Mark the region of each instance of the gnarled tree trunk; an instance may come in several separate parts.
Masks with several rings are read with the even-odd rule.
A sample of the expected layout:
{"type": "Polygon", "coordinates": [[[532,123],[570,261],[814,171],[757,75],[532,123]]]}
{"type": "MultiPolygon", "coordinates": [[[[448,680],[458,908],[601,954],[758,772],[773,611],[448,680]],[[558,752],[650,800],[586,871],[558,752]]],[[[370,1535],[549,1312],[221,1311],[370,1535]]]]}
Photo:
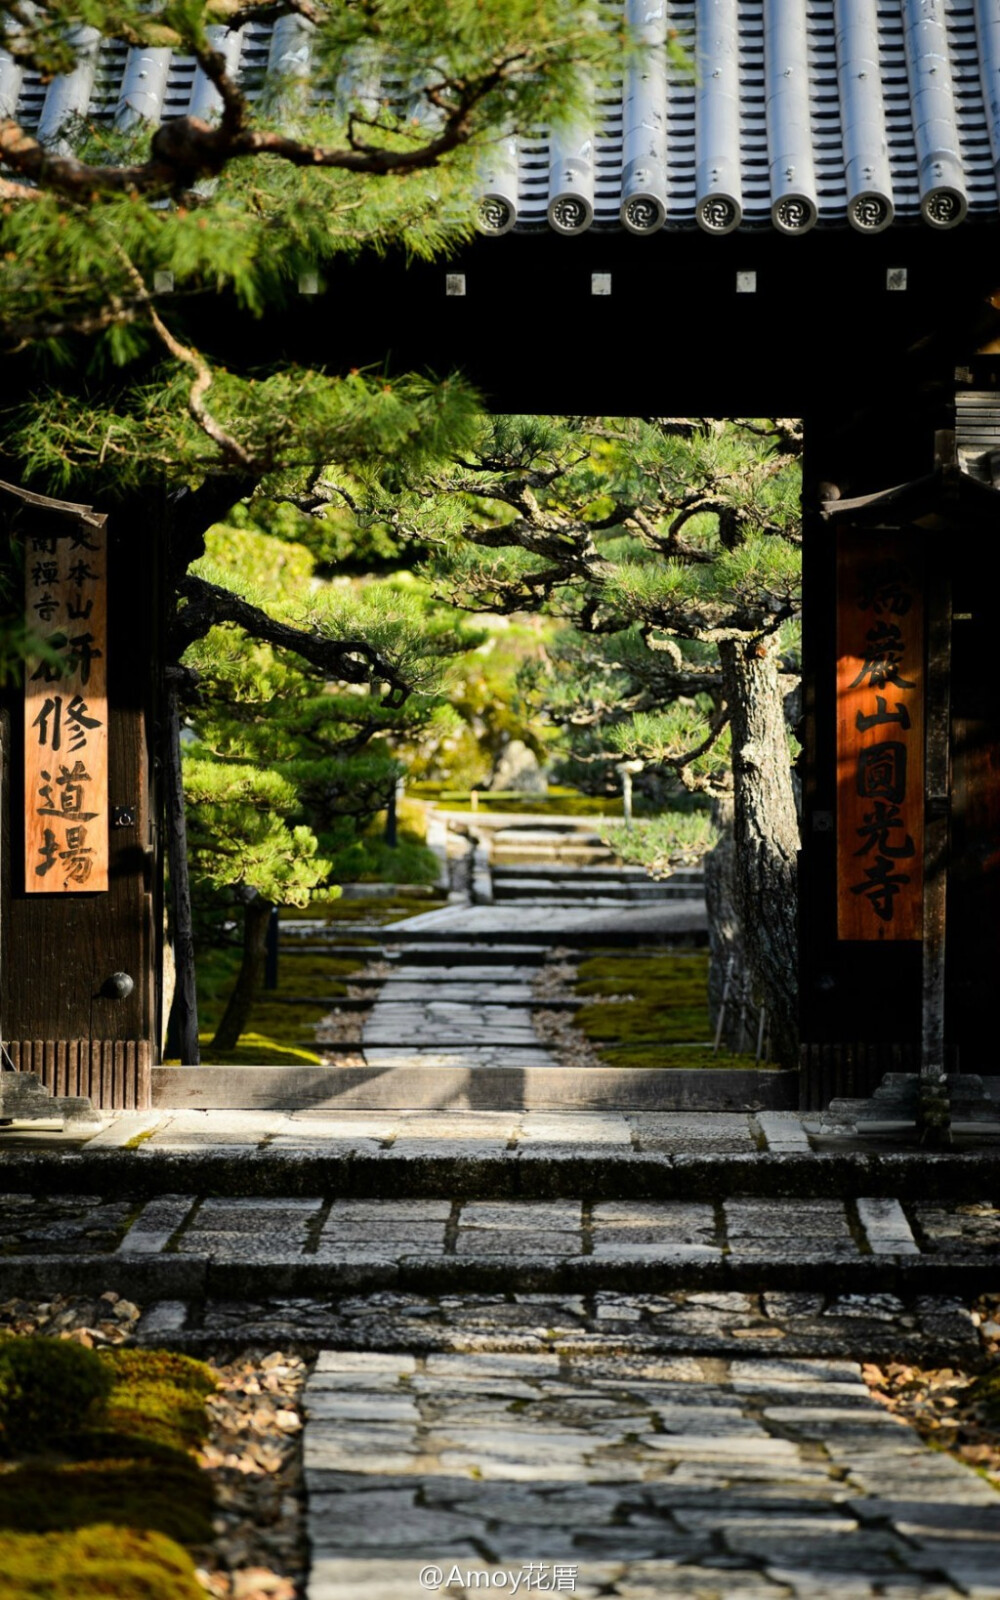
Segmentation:
{"type": "Polygon", "coordinates": [[[243,948],[241,966],[221,1020],[212,1041],[212,1048],[221,1051],[233,1051],[247,1025],[253,1004],[260,991],[264,972],[266,940],[272,902],[253,891],[244,905],[243,948]]]}
{"type": "Polygon", "coordinates": [[[797,925],[797,857],[799,838],[781,685],[775,655],[762,643],[728,639],[720,644],[724,693],[730,716],[734,793],[735,891],[750,976],[759,999],[767,1007],[773,1056],[782,1066],[798,1066],[797,925]]]}

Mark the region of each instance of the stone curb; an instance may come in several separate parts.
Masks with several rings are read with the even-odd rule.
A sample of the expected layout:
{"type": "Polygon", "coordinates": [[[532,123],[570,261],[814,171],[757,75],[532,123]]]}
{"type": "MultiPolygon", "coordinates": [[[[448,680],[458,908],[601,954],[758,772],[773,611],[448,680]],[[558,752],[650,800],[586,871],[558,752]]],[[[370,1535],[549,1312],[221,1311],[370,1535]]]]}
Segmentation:
{"type": "Polygon", "coordinates": [[[337,1320],[295,1334],[284,1322],[277,1333],[273,1322],[256,1322],[250,1312],[245,1325],[238,1330],[196,1328],[138,1334],[127,1342],[144,1347],[169,1349],[203,1358],[253,1346],[281,1349],[311,1359],[320,1348],[362,1352],[402,1352],[419,1357],[444,1353],[506,1354],[514,1353],[607,1358],[610,1353],[648,1358],[697,1357],[740,1359],[897,1361],[933,1365],[961,1362],[975,1367],[981,1354],[974,1339],[960,1346],[948,1338],[885,1327],[873,1333],[870,1322],[853,1329],[844,1320],[825,1336],[787,1332],[780,1341],[766,1335],[733,1337],[696,1332],[673,1335],[639,1337],[617,1331],[545,1340],[522,1335],[433,1338],[417,1328],[353,1333],[337,1320]]]}
{"type": "Polygon", "coordinates": [[[1000,1190],[1000,1149],[967,1152],[876,1151],[694,1155],[613,1150],[593,1145],[562,1149],[475,1151],[468,1154],[407,1153],[404,1149],[332,1154],[311,1149],[259,1149],[255,1146],[188,1151],[106,1148],[70,1152],[13,1150],[0,1155],[0,1188],[11,1193],[102,1193],[144,1198],[177,1192],[230,1197],[300,1197],[506,1199],[717,1199],[741,1196],[763,1198],[847,1198],[875,1196],[926,1200],[977,1201],[1000,1190]]]}
{"type": "Polygon", "coordinates": [[[0,1298],[98,1293],[108,1289],[140,1302],[154,1298],[235,1300],[367,1293],[384,1290],[422,1294],[490,1293],[583,1294],[609,1290],[625,1293],[801,1291],[865,1295],[890,1293],[904,1299],[920,1295],[973,1297],[995,1282],[995,1256],[960,1257],[864,1256],[834,1262],[818,1253],[809,1259],[726,1257],[707,1261],[595,1257],[451,1257],[398,1259],[377,1255],[373,1246],[372,1259],[364,1263],[304,1257],[225,1261],[206,1256],[163,1254],[139,1258],[114,1254],[81,1256],[37,1255],[0,1259],[0,1298]]]}

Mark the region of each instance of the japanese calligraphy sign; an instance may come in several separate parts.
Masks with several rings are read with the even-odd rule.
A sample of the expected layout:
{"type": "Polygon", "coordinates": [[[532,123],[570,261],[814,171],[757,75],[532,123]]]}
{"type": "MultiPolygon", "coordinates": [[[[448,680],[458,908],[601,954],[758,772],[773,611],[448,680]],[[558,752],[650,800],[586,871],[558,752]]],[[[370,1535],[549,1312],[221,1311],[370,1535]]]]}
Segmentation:
{"type": "Polygon", "coordinates": [[[24,726],[25,748],[25,888],[28,893],[94,892],[108,889],[108,797],[106,651],[106,533],[103,518],[80,518],[58,532],[27,533],[25,544],[26,615],[30,629],[46,643],[46,651],[28,659],[25,668],[24,726]]]}
{"type": "Polygon", "coordinates": [[[921,549],[915,540],[895,533],[843,531],[838,537],[837,652],[837,823],[838,934],[842,940],[920,940],[922,933],[924,828],[924,617],[921,549]]]}

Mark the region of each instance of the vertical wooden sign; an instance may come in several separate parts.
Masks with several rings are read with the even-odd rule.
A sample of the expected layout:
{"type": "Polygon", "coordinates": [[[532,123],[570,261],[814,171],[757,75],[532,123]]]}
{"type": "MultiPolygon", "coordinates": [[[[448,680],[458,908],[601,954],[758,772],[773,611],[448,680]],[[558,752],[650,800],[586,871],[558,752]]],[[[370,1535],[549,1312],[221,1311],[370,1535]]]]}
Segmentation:
{"type": "Polygon", "coordinates": [[[106,525],[102,516],[75,519],[67,531],[27,533],[25,553],[26,615],[29,628],[46,642],[46,651],[26,660],[24,707],[25,775],[25,888],[27,893],[67,893],[108,890],[107,613],[106,525]]]}
{"type": "Polygon", "coordinates": [[[865,533],[844,530],[837,538],[837,817],[838,937],[847,940],[918,940],[922,937],[924,853],[924,618],[922,549],[913,537],[879,530],[865,533]]]}

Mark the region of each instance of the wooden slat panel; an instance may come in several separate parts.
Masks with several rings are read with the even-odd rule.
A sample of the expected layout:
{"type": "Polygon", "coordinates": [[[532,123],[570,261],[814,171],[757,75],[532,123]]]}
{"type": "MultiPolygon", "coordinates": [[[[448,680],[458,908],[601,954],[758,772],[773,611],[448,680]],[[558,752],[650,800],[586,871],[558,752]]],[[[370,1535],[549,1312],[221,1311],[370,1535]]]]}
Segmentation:
{"type": "Polygon", "coordinates": [[[113,1044],[113,1073],[112,1104],[116,1106],[124,1106],[125,1044],[117,1039],[113,1044]]]}
{"type": "Polygon", "coordinates": [[[138,1047],[138,1069],[136,1091],[136,1109],[146,1110],[152,1103],[152,1050],[148,1041],[140,1041],[138,1047]]]}
{"type": "Polygon", "coordinates": [[[924,824],[924,646],[923,591],[920,550],[912,537],[881,530],[866,534],[847,529],[838,536],[837,655],[837,814],[838,938],[845,940],[918,940],[922,936],[924,824]]]}
{"type": "Polygon", "coordinates": [[[25,669],[24,738],[25,891],[30,894],[107,891],[108,882],[107,544],[105,518],[91,517],[70,523],[66,531],[53,533],[40,526],[27,536],[25,561],[26,619],[58,657],[28,656],[25,669]]]}

